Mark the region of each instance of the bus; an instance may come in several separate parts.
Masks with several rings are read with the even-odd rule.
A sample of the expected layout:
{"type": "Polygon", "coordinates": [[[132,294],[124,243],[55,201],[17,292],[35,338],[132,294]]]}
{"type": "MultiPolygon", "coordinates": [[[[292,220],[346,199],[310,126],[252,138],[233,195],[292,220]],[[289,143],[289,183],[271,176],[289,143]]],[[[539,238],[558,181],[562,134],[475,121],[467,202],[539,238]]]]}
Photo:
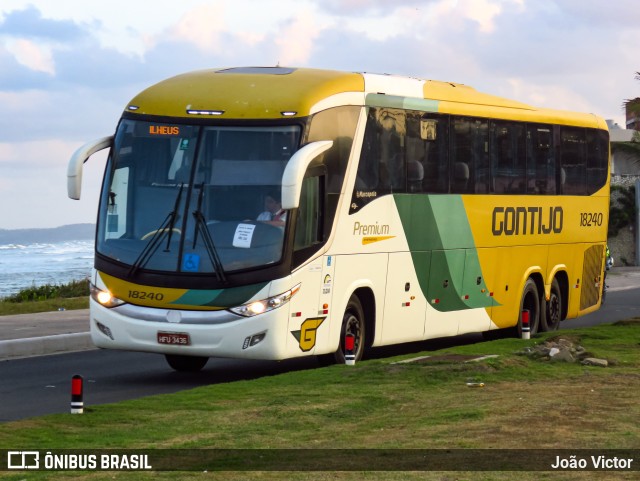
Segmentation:
{"type": "Polygon", "coordinates": [[[358,360],[372,347],[472,333],[521,335],[524,323],[531,333],[555,330],[561,322],[597,310],[601,304],[610,193],[609,141],[606,123],[596,115],[543,109],[480,92],[463,84],[389,75],[276,66],[209,69],[176,76],[145,89],[127,104],[113,136],[103,137],[76,150],[68,165],[68,194],[79,200],[83,165],[97,150],[109,149],[98,212],[94,266],[91,277],[90,329],[93,342],[100,348],[162,353],[173,370],[199,371],[211,357],[275,360],[311,355],[343,363],[348,350],[358,360]]]}

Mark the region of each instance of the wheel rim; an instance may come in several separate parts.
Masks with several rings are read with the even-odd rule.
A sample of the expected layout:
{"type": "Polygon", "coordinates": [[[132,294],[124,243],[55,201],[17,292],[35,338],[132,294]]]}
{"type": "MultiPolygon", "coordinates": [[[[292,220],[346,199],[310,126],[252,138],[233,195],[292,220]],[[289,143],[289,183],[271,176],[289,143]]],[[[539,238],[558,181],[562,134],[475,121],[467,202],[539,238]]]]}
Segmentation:
{"type": "Polygon", "coordinates": [[[556,294],[552,293],[551,294],[548,305],[549,306],[548,310],[548,314],[549,324],[552,326],[556,325],[560,319],[560,302],[559,298],[556,294]]]}
{"type": "MultiPolygon", "coordinates": [[[[345,337],[348,335],[352,335],[354,338],[354,353],[357,359],[360,351],[362,332],[361,322],[357,316],[350,312],[348,312],[345,317],[345,337]]],[[[346,350],[344,344],[344,337],[341,341],[342,349],[346,354],[346,350]]]]}

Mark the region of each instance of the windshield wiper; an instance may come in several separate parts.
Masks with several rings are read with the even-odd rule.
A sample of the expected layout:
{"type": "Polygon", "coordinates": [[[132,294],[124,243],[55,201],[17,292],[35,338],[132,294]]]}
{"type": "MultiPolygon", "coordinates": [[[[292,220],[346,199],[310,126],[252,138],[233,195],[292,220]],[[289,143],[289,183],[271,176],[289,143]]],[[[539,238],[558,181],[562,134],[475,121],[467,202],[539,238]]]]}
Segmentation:
{"type": "Polygon", "coordinates": [[[204,182],[200,186],[200,191],[198,200],[197,209],[192,213],[195,219],[195,228],[193,246],[195,250],[198,238],[198,234],[202,235],[203,242],[209,256],[214,271],[216,275],[222,282],[226,283],[227,281],[226,275],[216,247],[212,237],[207,226],[205,218],[201,211],[204,191],[204,182]]]}
{"type": "Polygon", "coordinates": [[[140,268],[144,267],[155,253],[160,245],[163,235],[167,234],[167,245],[163,252],[170,252],[169,248],[173,232],[174,226],[178,216],[178,211],[184,186],[184,183],[181,183],[174,205],[174,209],[170,212],[157,230],[155,230],[152,236],[131,267],[128,275],[133,276],[140,268]]]}

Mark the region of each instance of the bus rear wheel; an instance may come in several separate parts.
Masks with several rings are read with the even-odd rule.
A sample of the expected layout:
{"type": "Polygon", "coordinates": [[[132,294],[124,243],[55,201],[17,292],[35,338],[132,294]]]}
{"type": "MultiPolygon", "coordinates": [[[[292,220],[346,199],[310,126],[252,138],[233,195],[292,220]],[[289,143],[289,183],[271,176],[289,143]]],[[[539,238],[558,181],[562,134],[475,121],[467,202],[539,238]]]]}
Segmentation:
{"type": "Polygon", "coordinates": [[[525,284],[521,301],[518,322],[516,329],[516,336],[522,338],[522,323],[523,311],[529,311],[529,318],[530,336],[537,334],[540,323],[540,314],[541,308],[539,292],[536,283],[532,278],[528,278],[525,284]]]}
{"type": "Polygon", "coordinates": [[[542,300],[542,305],[544,306],[541,311],[540,326],[540,331],[553,331],[557,330],[562,319],[562,300],[560,286],[557,280],[554,279],[551,286],[549,301],[542,300]]]}
{"type": "Polygon", "coordinates": [[[170,367],[179,372],[198,372],[205,366],[208,361],[208,357],[193,356],[175,355],[170,355],[165,355],[166,360],[170,367]]]}

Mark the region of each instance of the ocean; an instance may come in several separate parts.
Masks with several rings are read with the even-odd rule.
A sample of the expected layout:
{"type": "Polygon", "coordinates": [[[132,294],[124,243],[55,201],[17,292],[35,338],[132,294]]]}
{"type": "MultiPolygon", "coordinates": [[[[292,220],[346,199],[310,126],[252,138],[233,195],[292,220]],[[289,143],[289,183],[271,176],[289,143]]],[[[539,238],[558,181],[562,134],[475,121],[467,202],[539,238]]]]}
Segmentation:
{"type": "Polygon", "coordinates": [[[71,281],[84,279],[90,276],[92,265],[93,267],[94,245],[94,240],[79,240],[51,243],[13,244],[0,245],[0,298],[6,297],[16,293],[25,288],[50,284],[63,284],[71,281]]]}

